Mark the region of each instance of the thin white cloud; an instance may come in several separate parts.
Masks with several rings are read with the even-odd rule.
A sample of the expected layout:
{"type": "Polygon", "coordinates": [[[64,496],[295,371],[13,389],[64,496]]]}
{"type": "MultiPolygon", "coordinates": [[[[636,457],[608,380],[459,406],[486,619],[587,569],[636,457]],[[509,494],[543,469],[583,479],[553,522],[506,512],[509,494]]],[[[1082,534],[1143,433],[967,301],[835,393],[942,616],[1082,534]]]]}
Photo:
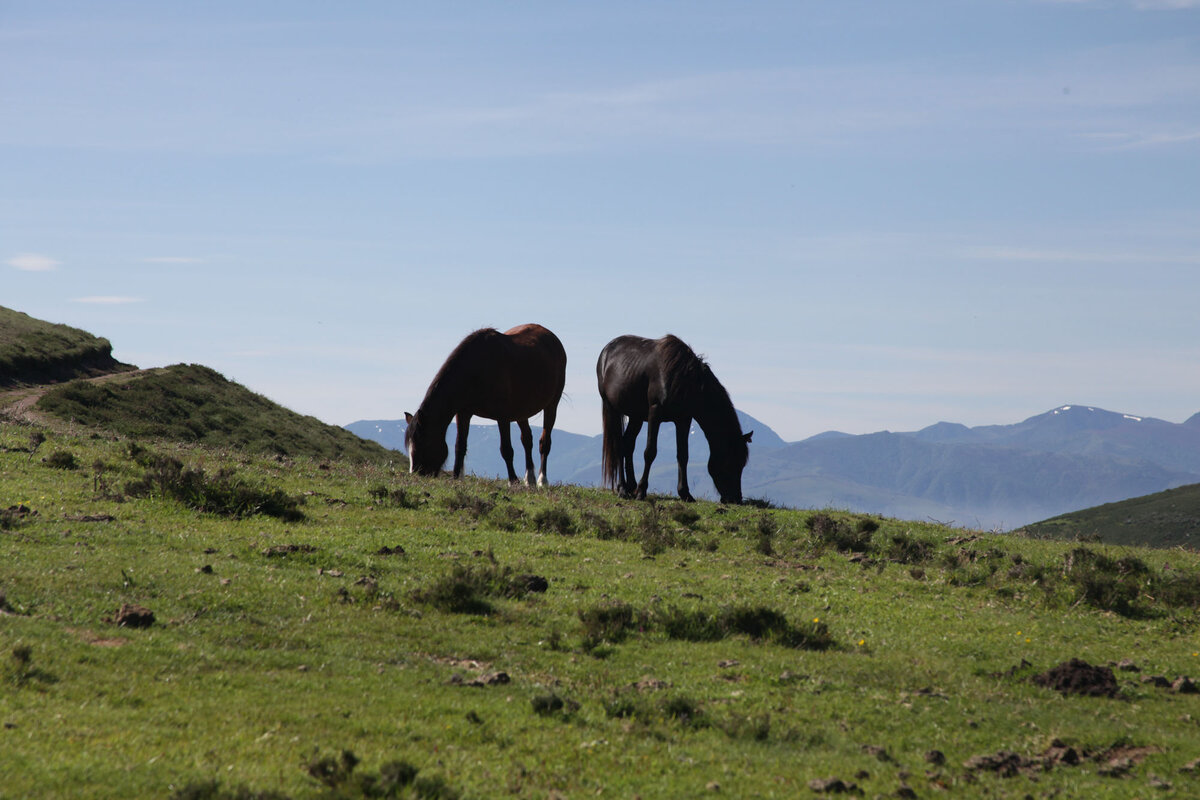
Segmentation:
{"type": "MultiPolygon", "coordinates": [[[[1130,4],[1134,9],[1147,11],[1154,10],[1183,10],[1195,8],[1200,8],[1200,0],[1134,0],[1130,4]]],[[[1096,5],[1107,6],[1112,3],[1095,0],[1043,0],[1055,4],[1084,5],[1096,5]]]]}
{"type": "Polygon", "coordinates": [[[61,262],[42,254],[32,253],[21,253],[11,258],[6,262],[11,266],[22,271],[39,272],[52,271],[58,267],[61,262]]]}
{"type": "Polygon", "coordinates": [[[1134,4],[1135,8],[1142,10],[1183,10],[1196,8],[1200,8],[1200,0],[1138,0],[1134,4]]]}
{"type": "Polygon", "coordinates": [[[1188,254],[1153,252],[1108,252],[1066,249],[1009,246],[982,246],[962,249],[959,253],[961,257],[978,260],[1020,262],[1077,263],[1128,264],[1177,264],[1181,265],[1200,264],[1200,254],[1188,254]]]}
{"type": "Polygon", "coordinates": [[[144,302],[144,298],[133,297],[129,296],[84,296],[86,297],[73,298],[71,302],[87,304],[106,305],[119,305],[139,303],[144,302]]]}

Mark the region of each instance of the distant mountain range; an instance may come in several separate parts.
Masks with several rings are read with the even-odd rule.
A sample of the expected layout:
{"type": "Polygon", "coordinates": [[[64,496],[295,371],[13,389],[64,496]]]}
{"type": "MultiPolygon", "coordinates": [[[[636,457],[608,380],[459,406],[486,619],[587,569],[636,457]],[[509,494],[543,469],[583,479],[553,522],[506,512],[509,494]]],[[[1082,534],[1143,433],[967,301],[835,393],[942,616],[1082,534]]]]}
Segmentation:
{"type": "MultiPolygon", "coordinates": [[[[930,519],[974,528],[1006,530],[1075,510],[1149,494],[1200,481],[1200,413],[1181,423],[1112,412],[1094,407],[1071,405],[1056,408],[1016,424],[973,427],[944,422],[913,432],[854,435],[830,432],[789,444],[762,422],[739,411],[744,431],[754,430],[750,461],[742,481],[745,495],[796,508],[838,508],[910,519],[930,519]]],[[[597,486],[600,478],[600,436],[584,436],[556,430],[549,468],[551,481],[597,486]]],[[[498,451],[498,434],[494,425],[472,426],[466,469],[481,476],[505,475],[498,451]]],[[[651,476],[651,491],[673,494],[675,485],[674,430],[666,424],[659,435],[659,452],[651,476]]],[[[694,426],[689,445],[689,477],[695,496],[716,497],[705,467],[708,451],[704,436],[694,426]]],[[[347,426],[352,433],[403,450],[403,420],[359,421],[347,426]]],[[[640,470],[644,433],[635,462],[640,470]]]]}

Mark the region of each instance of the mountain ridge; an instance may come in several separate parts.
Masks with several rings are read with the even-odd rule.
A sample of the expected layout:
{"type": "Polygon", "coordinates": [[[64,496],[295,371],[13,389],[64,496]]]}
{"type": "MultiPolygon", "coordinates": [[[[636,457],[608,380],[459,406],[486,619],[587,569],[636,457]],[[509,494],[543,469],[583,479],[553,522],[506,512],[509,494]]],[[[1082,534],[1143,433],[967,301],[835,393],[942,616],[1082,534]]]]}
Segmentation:
{"type": "MultiPolygon", "coordinates": [[[[829,431],[795,442],[786,442],[764,423],[739,411],[744,430],[756,430],[743,483],[744,494],[798,509],[830,507],[908,519],[929,519],[977,528],[1009,530],[1060,514],[1200,482],[1200,413],[1181,424],[1084,405],[1068,403],[1014,423],[971,427],[945,420],[915,431],[856,434],[829,431]]],[[[551,480],[594,486],[600,483],[600,436],[586,436],[556,429],[550,463],[551,480]]],[[[481,475],[502,476],[494,425],[472,427],[466,468],[481,475]]],[[[669,425],[660,431],[658,456],[651,471],[651,491],[671,495],[675,490],[674,434],[669,425]]],[[[705,440],[693,429],[689,454],[689,478],[694,495],[714,497],[705,467],[708,452],[705,440]]],[[[354,422],[347,428],[367,439],[375,436],[363,424],[394,426],[392,439],[375,439],[388,446],[403,448],[403,424],[395,420],[354,422]]],[[[644,432],[636,449],[635,466],[641,470],[644,432]]],[[[446,436],[452,443],[453,427],[446,436]]]]}

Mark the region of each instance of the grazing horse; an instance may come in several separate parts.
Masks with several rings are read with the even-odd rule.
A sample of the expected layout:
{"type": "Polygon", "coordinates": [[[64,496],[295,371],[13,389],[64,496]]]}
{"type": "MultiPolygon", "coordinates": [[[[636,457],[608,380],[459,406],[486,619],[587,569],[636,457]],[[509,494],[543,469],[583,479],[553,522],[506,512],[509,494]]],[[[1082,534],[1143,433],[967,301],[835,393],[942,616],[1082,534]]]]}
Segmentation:
{"type": "Polygon", "coordinates": [[[683,341],[670,334],[656,340],[627,335],[612,340],[601,351],[597,364],[597,380],[603,408],[603,474],[606,485],[617,489],[623,496],[646,497],[650,468],[657,453],[657,437],[661,422],[673,422],[676,430],[678,470],[677,495],[685,501],[693,501],[687,482],[688,438],[692,419],[696,420],[711,446],[708,470],[723,503],[742,503],[741,476],[748,459],[748,445],[753,433],[743,434],[730,397],[706,363],[683,341]],[[642,479],[635,484],[633,457],[636,440],[644,420],[649,424],[642,479]],[[622,430],[625,416],[629,424],[622,430]]]}
{"type": "Polygon", "coordinates": [[[458,421],[453,475],[457,478],[462,474],[471,417],[478,416],[498,421],[502,454],[511,482],[519,480],[513,466],[513,451],[510,422],[518,422],[526,458],[525,483],[533,485],[532,433],[527,419],[542,411],[543,429],[539,445],[541,465],[536,484],[545,485],[547,460],[551,447],[551,433],[565,383],[566,353],[559,339],[551,331],[537,324],[525,324],[501,333],[489,327],[472,332],[455,348],[436,375],[415,415],[406,413],[405,445],[410,461],[410,471],[425,475],[438,475],[449,454],[444,437],[452,417],[458,421]]]}

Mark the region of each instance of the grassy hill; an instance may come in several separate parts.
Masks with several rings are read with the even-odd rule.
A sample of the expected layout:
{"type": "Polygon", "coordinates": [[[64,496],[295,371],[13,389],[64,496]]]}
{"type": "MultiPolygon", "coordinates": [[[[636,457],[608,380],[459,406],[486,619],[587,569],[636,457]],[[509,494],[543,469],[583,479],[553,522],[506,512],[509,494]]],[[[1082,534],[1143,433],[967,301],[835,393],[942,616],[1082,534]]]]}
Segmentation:
{"type": "Polygon", "coordinates": [[[182,364],[148,371],[125,381],[76,381],[50,389],[37,401],[36,408],[59,418],[106,429],[128,437],[155,437],[219,447],[235,447],[253,453],[332,459],[374,460],[405,460],[403,455],[356,436],[343,429],[291,411],[227,379],[208,367],[182,364]]]}
{"type": "Polygon", "coordinates": [[[0,387],[50,383],[74,378],[130,370],[134,368],[113,360],[110,342],[84,331],[64,325],[50,323],[35,319],[23,313],[0,306],[0,387]]]}
{"type": "Polygon", "coordinates": [[[866,797],[1103,797],[1196,796],[1200,697],[1181,676],[1200,678],[1200,557],[1192,552],[1077,545],[845,514],[618,500],[603,491],[564,486],[533,490],[474,479],[422,479],[382,464],[247,455],[194,443],[121,439],[83,427],[41,428],[0,419],[0,794],[13,797],[181,798],[804,797],[849,790],[866,797]]]}
{"type": "Polygon", "coordinates": [[[1055,517],[1026,527],[1027,533],[1032,536],[1060,539],[1091,539],[1112,544],[1141,544],[1154,547],[1186,547],[1193,550],[1200,548],[1200,484],[1194,484],[1120,502],[1111,503],[1055,517]]]}

